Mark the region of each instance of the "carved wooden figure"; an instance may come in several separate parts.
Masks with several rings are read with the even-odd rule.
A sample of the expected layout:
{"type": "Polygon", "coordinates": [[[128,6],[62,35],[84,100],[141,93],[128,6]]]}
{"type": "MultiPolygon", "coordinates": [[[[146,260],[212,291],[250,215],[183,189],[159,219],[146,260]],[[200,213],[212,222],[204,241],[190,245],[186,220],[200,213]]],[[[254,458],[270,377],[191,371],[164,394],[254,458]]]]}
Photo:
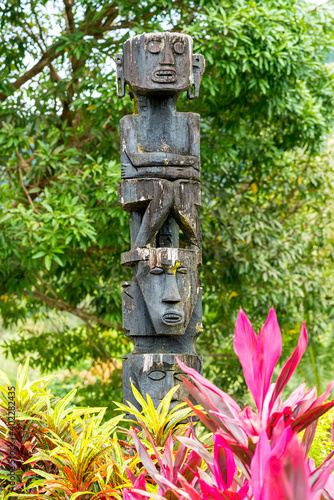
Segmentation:
{"type": "MultiPolygon", "coordinates": [[[[163,335],[171,336],[184,334],[192,316],[202,284],[198,275],[199,251],[174,248],[158,248],[136,250],[137,262],[135,276],[132,281],[123,283],[123,325],[129,337],[163,335]]],[[[201,331],[201,318],[199,318],[195,328],[197,333],[201,331]]],[[[135,260],[125,261],[129,255],[125,254],[123,263],[132,265],[135,260]]],[[[130,258],[134,259],[136,255],[132,253],[130,258]]]]}
{"type": "MultiPolygon", "coordinates": [[[[201,372],[203,360],[195,353],[194,344],[196,338],[202,330],[202,294],[198,268],[201,263],[201,233],[197,210],[200,205],[200,146],[199,115],[194,113],[181,113],[176,111],[176,103],[180,93],[186,91],[190,99],[197,98],[204,69],[204,57],[193,53],[193,41],[188,35],[167,32],[140,35],[125,41],[123,54],[116,56],[118,97],[124,97],[127,84],[134,102],[134,114],[123,117],[120,122],[121,154],[121,175],[123,180],[118,190],[118,197],[121,207],[130,213],[131,250],[122,255],[122,264],[133,268],[133,279],[123,283],[123,324],[125,333],[134,343],[134,351],[123,359],[123,398],[139,407],[132,395],[130,378],[144,396],[147,391],[156,407],[168,391],[176,384],[181,384],[180,371],[175,359],[176,354],[187,364],[201,372]],[[179,248],[179,232],[181,228],[187,248],[179,248]]],[[[182,386],[173,398],[173,406],[190,395],[182,386]]]]}
{"type": "MultiPolygon", "coordinates": [[[[149,393],[155,407],[159,405],[163,397],[176,385],[180,386],[172,398],[170,409],[183,402],[186,398],[196,403],[182,382],[182,377],[190,378],[180,368],[172,354],[159,354],[161,353],[139,355],[131,353],[125,357],[123,364],[124,377],[128,380],[130,377],[132,382],[142,395],[149,393]]],[[[184,354],[178,356],[182,362],[201,373],[202,370],[202,361],[201,357],[197,355],[184,354]]],[[[140,406],[134,397],[131,388],[131,384],[126,384],[123,389],[123,397],[125,401],[129,401],[140,410],[140,406]]]]}
{"type": "Polygon", "coordinates": [[[137,234],[133,247],[156,246],[152,241],[167,218],[172,216],[184,233],[189,247],[201,246],[201,236],[196,207],[200,205],[200,185],[193,181],[200,180],[200,148],[199,115],[194,113],[184,113],[176,112],[176,103],[180,93],[187,90],[189,99],[197,97],[204,68],[204,60],[203,56],[192,53],[192,39],[187,35],[175,33],[155,33],[140,35],[125,41],[123,55],[117,55],[117,70],[118,96],[123,97],[127,83],[135,101],[135,113],[122,118],[120,122],[122,178],[126,180],[122,183],[119,193],[119,201],[126,211],[137,211],[139,215],[134,217],[137,234]],[[143,184],[142,178],[150,180],[143,184]],[[179,184],[175,183],[180,178],[179,184]],[[137,227],[140,220],[140,228],[137,227]]]}

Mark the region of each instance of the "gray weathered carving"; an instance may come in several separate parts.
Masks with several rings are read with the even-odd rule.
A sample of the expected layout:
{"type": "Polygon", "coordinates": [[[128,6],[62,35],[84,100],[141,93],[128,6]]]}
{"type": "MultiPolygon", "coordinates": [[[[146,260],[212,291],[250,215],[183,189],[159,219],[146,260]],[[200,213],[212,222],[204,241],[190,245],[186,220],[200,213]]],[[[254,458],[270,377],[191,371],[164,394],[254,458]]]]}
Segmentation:
{"type": "Polygon", "coordinates": [[[200,183],[196,181],[182,179],[171,182],[165,179],[132,179],[123,182],[119,187],[118,191],[119,203],[124,210],[131,212],[135,211],[142,215],[138,224],[133,230],[133,247],[157,246],[155,239],[158,232],[168,217],[172,216],[182,230],[189,248],[197,247],[201,248],[201,234],[200,225],[197,212],[197,207],[201,205],[200,196],[200,183]]]}
{"type": "MultiPolygon", "coordinates": [[[[171,409],[180,403],[184,402],[185,398],[195,402],[185,387],[182,383],[182,376],[188,377],[180,368],[175,359],[174,354],[162,354],[158,353],[150,354],[135,354],[131,353],[124,358],[123,367],[124,378],[131,381],[141,394],[149,394],[156,408],[165,394],[176,385],[180,385],[178,391],[173,395],[170,408],[171,409]]],[[[178,356],[182,362],[200,372],[202,371],[202,358],[196,354],[184,354],[178,356]]],[[[124,384],[123,391],[123,397],[125,401],[129,401],[140,410],[140,406],[133,396],[131,388],[131,384],[124,384]]]]}
{"type": "MultiPolygon", "coordinates": [[[[175,355],[184,356],[184,362],[201,371],[201,359],[194,351],[194,340],[202,330],[201,285],[198,270],[201,260],[201,233],[197,210],[200,205],[200,144],[199,115],[194,113],[181,113],[176,111],[176,103],[180,93],[186,91],[189,99],[198,97],[200,83],[204,70],[204,57],[192,53],[193,41],[188,35],[167,32],[140,35],[125,41],[123,54],[119,54],[116,59],[117,81],[117,95],[123,98],[127,85],[134,100],[134,114],[124,116],[120,122],[122,184],[118,187],[118,197],[121,207],[130,213],[131,249],[122,255],[122,264],[133,268],[133,280],[123,283],[123,324],[125,332],[134,342],[134,351],[125,358],[123,366],[123,379],[124,399],[134,402],[129,381],[130,377],[142,394],[149,393],[154,403],[158,405],[162,398],[179,380],[180,369],[175,363],[175,355]],[[179,248],[179,229],[183,234],[186,248],[179,248]]],[[[175,397],[177,401],[183,398],[185,389],[181,388],[175,397]]]]}
{"type": "MultiPolygon", "coordinates": [[[[138,258],[134,277],[132,281],[123,283],[123,325],[130,337],[157,335],[183,335],[188,325],[198,298],[201,284],[198,274],[199,252],[195,250],[190,250],[174,248],[151,248],[149,249],[138,249],[135,256],[132,252],[132,258],[138,258]]],[[[133,261],[127,261],[127,255],[123,255],[127,265],[132,265],[133,261]]],[[[199,323],[196,329],[200,330],[201,326],[199,323]]]]}

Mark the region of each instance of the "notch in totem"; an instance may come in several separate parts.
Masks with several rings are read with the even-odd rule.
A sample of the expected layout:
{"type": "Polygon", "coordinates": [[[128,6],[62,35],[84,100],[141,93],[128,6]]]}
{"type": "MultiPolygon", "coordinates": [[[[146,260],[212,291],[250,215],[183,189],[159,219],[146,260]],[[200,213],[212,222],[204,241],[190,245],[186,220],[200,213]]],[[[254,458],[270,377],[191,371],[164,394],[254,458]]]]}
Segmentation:
{"type": "MultiPolygon", "coordinates": [[[[133,280],[123,283],[123,324],[125,332],[135,343],[133,352],[125,357],[123,368],[123,398],[134,403],[130,382],[130,377],[142,394],[148,393],[156,405],[179,380],[172,374],[180,371],[175,363],[175,355],[186,356],[185,363],[201,371],[202,360],[194,351],[194,341],[202,329],[202,304],[201,283],[198,273],[198,267],[201,262],[201,233],[197,210],[200,205],[200,135],[198,114],[176,112],[176,103],[180,94],[186,90],[189,100],[198,97],[200,84],[205,65],[203,56],[193,53],[193,43],[191,37],[182,33],[143,33],[124,42],[124,52],[116,57],[117,92],[119,97],[124,97],[126,85],[134,102],[134,113],[123,117],[120,121],[121,159],[121,176],[123,180],[118,190],[119,205],[130,214],[131,250],[122,255],[122,264],[133,268],[133,280]],[[153,363],[160,363],[161,379],[147,368],[151,359],[153,363]],[[179,230],[183,232],[186,248],[179,248],[179,230]]],[[[184,398],[184,387],[177,392],[176,400],[184,398]]]]}

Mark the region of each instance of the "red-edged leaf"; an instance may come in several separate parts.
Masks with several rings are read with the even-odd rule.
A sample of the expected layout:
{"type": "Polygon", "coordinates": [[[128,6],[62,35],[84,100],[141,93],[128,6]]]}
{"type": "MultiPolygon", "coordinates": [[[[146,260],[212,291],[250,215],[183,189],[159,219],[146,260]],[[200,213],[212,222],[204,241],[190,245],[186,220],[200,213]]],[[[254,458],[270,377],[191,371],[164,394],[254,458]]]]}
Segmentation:
{"type": "Polygon", "coordinates": [[[292,354],[288,360],[285,364],[277,380],[275,387],[269,406],[270,411],[273,406],[275,401],[289,381],[297,366],[306,349],[308,341],[307,333],[305,325],[305,321],[302,325],[300,334],[298,342],[296,347],[292,354]]]}
{"type": "Polygon", "coordinates": [[[214,436],[214,462],[213,467],[215,475],[216,482],[219,490],[224,490],[229,489],[233,481],[234,475],[238,472],[234,460],[233,453],[221,435],[218,434],[214,436]]]}
{"type": "Polygon", "coordinates": [[[269,440],[266,432],[264,430],[260,435],[255,451],[254,455],[251,462],[252,484],[252,488],[254,496],[254,500],[260,499],[261,495],[261,491],[264,480],[267,463],[268,463],[270,456],[271,449],[269,440]]]}
{"type": "Polygon", "coordinates": [[[307,427],[303,436],[301,444],[304,450],[305,456],[307,456],[310,450],[313,441],[315,436],[318,420],[317,418],[309,427],[307,427]]]}
{"type": "Polygon", "coordinates": [[[130,433],[134,442],[137,452],[142,462],[148,473],[152,476],[158,475],[158,471],[155,466],[153,462],[142,443],[140,441],[138,437],[134,432],[130,430],[130,433]]]}
{"type": "Polygon", "coordinates": [[[298,433],[305,429],[321,416],[334,406],[334,400],[324,404],[308,411],[295,420],[291,425],[293,431],[298,433]]]}
{"type": "Polygon", "coordinates": [[[184,372],[188,374],[195,382],[198,386],[202,386],[208,389],[221,398],[228,406],[237,416],[241,410],[239,406],[228,394],[221,390],[216,386],[209,381],[192,368],[186,366],[176,357],[177,362],[184,372]]]}
{"type": "Polygon", "coordinates": [[[185,398],[186,403],[190,406],[195,414],[210,431],[215,432],[219,429],[219,426],[213,420],[209,418],[201,411],[196,408],[195,407],[192,403],[192,402],[185,398]]]}

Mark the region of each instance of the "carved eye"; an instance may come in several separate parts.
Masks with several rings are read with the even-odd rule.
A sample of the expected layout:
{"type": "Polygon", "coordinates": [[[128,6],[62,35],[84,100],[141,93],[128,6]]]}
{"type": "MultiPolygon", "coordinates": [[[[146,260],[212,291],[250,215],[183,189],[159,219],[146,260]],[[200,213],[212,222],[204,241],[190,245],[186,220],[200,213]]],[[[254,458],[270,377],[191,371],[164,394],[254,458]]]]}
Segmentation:
{"type": "Polygon", "coordinates": [[[147,45],[149,51],[152,53],[156,53],[160,52],[161,48],[161,42],[160,42],[156,40],[151,40],[150,42],[149,40],[148,47],[147,45]]]}
{"type": "Polygon", "coordinates": [[[183,43],[179,42],[176,42],[174,45],[174,51],[178,54],[183,54],[184,50],[185,47],[183,43]]]}
{"type": "Polygon", "coordinates": [[[151,380],[158,381],[162,380],[166,375],[166,373],[161,371],[155,370],[157,371],[152,371],[148,376],[151,380]]]}
{"type": "Polygon", "coordinates": [[[185,267],[179,267],[178,269],[177,267],[177,272],[182,274],[186,274],[188,273],[188,269],[185,267]]]}
{"type": "Polygon", "coordinates": [[[174,374],[174,379],[179,382],[182,383],[183,383],[182,378],[184,375],[185,374],[176,374],[175,376],[174,374]]]}
{"type": "Polygon", "coordinates": [[[164,272],[162,268],[158,267],[155,267],[151,269],[150,272],[150,273],[155,275],[162,274],[164,272]]]}

